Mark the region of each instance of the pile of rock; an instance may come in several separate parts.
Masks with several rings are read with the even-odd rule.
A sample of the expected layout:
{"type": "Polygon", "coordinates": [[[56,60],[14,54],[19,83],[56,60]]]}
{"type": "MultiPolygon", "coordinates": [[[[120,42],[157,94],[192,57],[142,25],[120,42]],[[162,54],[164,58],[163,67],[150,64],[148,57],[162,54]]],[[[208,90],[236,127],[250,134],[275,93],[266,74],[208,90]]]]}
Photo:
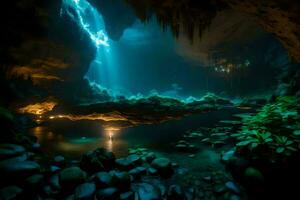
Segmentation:
{"type": "Polygon", "coordinates": [[[175,148],[179,151],[184,152],[193,152],[198,149],[197,148],[194,144],[192,144],[190,143],[185,140],[180,140],[175,144],[175,148]]]}
{"type": "Polygon", "coordinates": [[[143,156],[135,154],[131,154],[127,157],[115,159],[114,154],[102,148],[84,154],[79,162],[69,162],[61,156],[56,156],[53,160],[48,163],[38,163],[31,154],[24,147],[13,144],[4,144],[0,146],[0,173],[4,176],[1,181],[0,199],[99,199],[124,200],[137,199],[141,200],[168,199],[176,200],[183,199],[187,196],[194,197],[189,191],[184,191],[179,185],[166,185],[164,179],[171,177],[175,170],[173,165],[169,159],[160,157],[158,158],[152,153],[146,152],[143,156]]]}

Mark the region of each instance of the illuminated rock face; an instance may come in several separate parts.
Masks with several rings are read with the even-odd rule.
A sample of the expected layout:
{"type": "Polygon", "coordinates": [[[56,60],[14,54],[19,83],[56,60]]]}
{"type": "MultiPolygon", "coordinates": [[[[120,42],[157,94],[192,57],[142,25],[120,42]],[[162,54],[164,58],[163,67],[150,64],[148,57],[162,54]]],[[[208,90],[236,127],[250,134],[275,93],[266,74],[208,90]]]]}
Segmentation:
{"type": "Polygon", "coordinates": [[[61,0],[45,1],[21,1],[15,2],[9,2],[6,9],[1,15],[7,19],[2,25],[9,27],[0,39],[3,46],[1,49],[2,64],[6,66],[0,78],[3,83],[7,82],[7,78],[10,83],[6,86],[2,84],[8,90],[7,94],[14,96],[14,102],[20,97],[31,99],[30,100],[51,95],[66,97],[70,93],[69,85],[76,83],[85,84],[82,80],[84,75],[89,68],[89,64],[94,57],[96,50],[95,46],[91,42],[87,34],[81,31],[77,26],[68,16],[60,15],[61,4],[61,0]],[[10,87],[13,83],[15,87],[12,91],[10,87]]]}
{"type": "Polygon", "coordinates": [[[19,110],[21,113],[25,113],[37,115],[41,115],[52,110],[55,106],[58,103],[49,101],[47,102],[48,101],[40,103],[32,104],[31,104],[25,107],[19,109],[19,110]]]}

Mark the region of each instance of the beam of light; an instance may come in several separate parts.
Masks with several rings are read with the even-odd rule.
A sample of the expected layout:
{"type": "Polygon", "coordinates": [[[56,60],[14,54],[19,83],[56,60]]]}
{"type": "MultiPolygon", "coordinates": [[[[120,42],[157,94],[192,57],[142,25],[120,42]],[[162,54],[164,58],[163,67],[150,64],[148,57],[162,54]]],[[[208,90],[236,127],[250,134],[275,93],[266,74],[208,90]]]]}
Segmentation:
{"type": "Polygon", "coordinates": [[[94,31],[92,26],[88,21],[88,13],[92,13],[94,18],[98,18],[98,20],[103,21],[101,16],[98,14],[97,10],[90,5],[86,0],[63,0],[63,4],[64,6],[61,12],[66,12],[71,19],[77,23],[89,36],[97,48],[101,46],[109,47],[109,39],[107,35],[105,34],[104,29],[104,24],[101,29],[95,30],[94,31]],[[75,10],[76,16],[71,12],[75,10]],[[72,8],[72,11],[69,9],[72,8]]]}
{"type": "Polygon", "coordinates": [[[97,48],[96,53],[94,60],[90,63],[90,67],[86,75],[87,79],[94,81],[102,86],[103,86],[114,91],[118,90],[119,86],[119,69],[118,56],[116,52],[115,43],[114,41],[110,40],[105,30],[105,24],[102,15],[86,0],[63,0],[63,5],[61,11],[61,15],[65,14],[71,18],[81,29],[83,31],[88,34],[90,39],[97,48]]]}

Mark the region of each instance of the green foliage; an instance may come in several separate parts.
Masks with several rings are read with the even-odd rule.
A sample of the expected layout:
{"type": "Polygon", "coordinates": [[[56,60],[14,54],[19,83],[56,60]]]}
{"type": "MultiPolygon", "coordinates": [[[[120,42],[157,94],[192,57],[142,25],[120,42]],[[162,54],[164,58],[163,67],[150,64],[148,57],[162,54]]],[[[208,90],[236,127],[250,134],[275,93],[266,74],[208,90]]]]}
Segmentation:
{"type": "Polygon", "coordinates": [[[271,133],[263,131],[257,130],[244,130],[240,136],[238,137],[241,141],[235,145],[242,147],[242,146],[246,146],[251,149],[253,149],[259,146],[260,145],[265,145],[270,143],[274,140],[271,137],[271,133]]]}
{"type": "Polygon", "coordinates": [[[288,124],[292,124],[294,125],[300,119],[299,116],[300,107],[299,105],[299,101],[300,100],[295,97],[286,96],[284,97],[278,97],[277,101],[274,103],[265,105],[255,116],[245,119],[244,123],[247,124],[248,129],[273,129],[271,130],[277,132],[281,131],[282,126],[288,124]]]}
{"type": "Polygon", "coordinates": [[[256,115],[248,117],[243,120],[243,128],[236,134],[230,135],[237,140],[236,147],[242,152],[254,158],[256,158],[264,156],[273,161],[285,157],[292,155],[300,151],[300,130],[299,117],[300,107],[299,105],[300,101],[296,97],[284,96],[285,97],[280,97],[273,103],[268,104],[258,111],[256,115]]]}

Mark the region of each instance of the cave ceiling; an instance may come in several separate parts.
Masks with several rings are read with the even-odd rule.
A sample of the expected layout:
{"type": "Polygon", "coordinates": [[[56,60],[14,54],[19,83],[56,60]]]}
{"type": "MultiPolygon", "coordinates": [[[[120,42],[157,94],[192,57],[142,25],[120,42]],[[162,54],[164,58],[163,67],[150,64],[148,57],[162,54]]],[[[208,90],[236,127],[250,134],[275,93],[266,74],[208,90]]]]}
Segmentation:
{"type": "MultiPolygon", "coordinates": [[[[146,23],[152,16],[156,16],[163,30],[170,27],[181,48],[178,53],[196,60],[200,60],[205,63],[208,59],[209,52],[223,48],[225,44],[234,43],[243,45],[254,38],[264,37],[266,33],[274,35],[288,51],[290,55],[296,62],[300,62],[300,25],[299,16],[300,10],[299,1],[293,0],[288,3],[284,0],[257,1],[249,0],[213,0],[204,2],[195,0],[115,0],[111,1],[101,0],[88,0],[102,13],[108,34],[112,39],[117,40],[121,37],[125,29],[129,27],[138,19],[146,23]]],[[[61,0],[46,1],[30,0],[31,1],[21,0],[17,2],[10,1],[5,11],[1,13],[3,27],[7,27],[1,34],[1,51],[3,68],[9,69],[8,77],[30,76],[34,84],[43,83],[48,89],[55,85],[55,91],[67,87],[69,91],[71,83],[81,82],[95,53],[95,48],[89,40],[88,36],[83,34],[70,19],[60,14],[61,0]]]]}

